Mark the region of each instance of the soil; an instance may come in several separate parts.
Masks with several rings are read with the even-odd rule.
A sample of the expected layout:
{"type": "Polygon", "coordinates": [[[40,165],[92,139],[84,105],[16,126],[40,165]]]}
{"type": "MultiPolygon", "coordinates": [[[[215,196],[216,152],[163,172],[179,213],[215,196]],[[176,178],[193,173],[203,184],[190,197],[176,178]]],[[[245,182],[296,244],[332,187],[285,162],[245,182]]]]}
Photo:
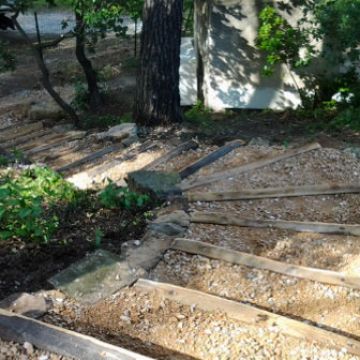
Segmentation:
{"type": "Polygon", "coordinates": [[[140,214],[133,213],[128,211],[96,209],[92,210],[85,207],[80,211],[64,213],[59,230],[48,244],[42,244],[27,243],[20,240],[0,241],[0,300],[15,292],[32,292],[52,287],[47,283],[48,279],[74,262],[84,257],[87,252],[95,250],[95,234],[97,229],[101,229],[104,234],[101,243],[101,247],[115,253],[121,254],[121,246],[125,241],[141,238],[146,221],[140,214]]]}

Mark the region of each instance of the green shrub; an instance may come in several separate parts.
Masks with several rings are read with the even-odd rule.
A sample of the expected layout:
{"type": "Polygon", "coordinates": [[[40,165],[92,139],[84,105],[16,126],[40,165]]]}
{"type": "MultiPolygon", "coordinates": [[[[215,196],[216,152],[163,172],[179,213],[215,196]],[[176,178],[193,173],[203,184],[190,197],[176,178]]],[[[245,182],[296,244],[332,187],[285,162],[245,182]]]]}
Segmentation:
{"type": "Polygon", "coordinates": [[[185,119],[190,122],[198,125],[203,126],[207,124],[211,119],[211,115],[212,113],[211,109],[205,107],[203,103],[199,100],[198,100],[193,107],[189,110],[185,112],[185,119]]]}
{"type": "Polygon", "coordinates": [[[0,180],[0,239],[4,240],[16,237],[28,241],[47,242],[58,227],[59,225],[59,219],[54,208],[59,204],[68,204],[76,198],[77,194],[76,190],[59,175],[48,168],[43,168],[37,167],[22,171],[21,174],[9,173],[0,180]]]}
{"type": "Polygon", "coordinates": [[[112,209],[119,208],[130,210],[142,208],[149,203],[150,199],[148,195],[131,192],[128,188],[122,187],[118,187],[114,182],[109,182],[109,184],[100,192],[99,197],[100,204],[106,208],[112,209]]]}

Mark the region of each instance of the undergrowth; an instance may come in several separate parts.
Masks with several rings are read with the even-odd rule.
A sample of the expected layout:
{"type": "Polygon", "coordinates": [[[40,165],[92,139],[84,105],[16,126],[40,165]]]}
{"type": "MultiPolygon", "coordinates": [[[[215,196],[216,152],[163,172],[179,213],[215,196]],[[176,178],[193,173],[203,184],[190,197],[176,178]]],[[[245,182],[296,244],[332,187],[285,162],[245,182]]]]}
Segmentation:
{"type": "MultiPolygon", "coordinates": [[[[95,214],[102,209],[119,212],[126,211],[129,215],[129,221],[141,221],[146,216],[151,206],[150,198],[146,195],[137,194],[126,188],[117,187],[115,183],[110,183],[99,194],[77,190],[57,173],[47,168],[39,167],[32,167],[22,171],[10,170],[0,178],[0,240],[19,239],[26,242],[48,243],[62,224],[67,222],[80,212],[88,214],[95,214]]],[[[99,228],[96,237],[96,244],[100,246],[102,236],[99,228]]]]}

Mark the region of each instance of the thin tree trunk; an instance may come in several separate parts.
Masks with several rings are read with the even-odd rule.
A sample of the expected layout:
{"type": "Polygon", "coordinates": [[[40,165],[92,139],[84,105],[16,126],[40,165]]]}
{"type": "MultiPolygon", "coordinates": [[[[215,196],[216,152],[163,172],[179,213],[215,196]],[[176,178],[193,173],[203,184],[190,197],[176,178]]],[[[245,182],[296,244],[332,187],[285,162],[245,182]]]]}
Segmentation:
{"type": "MultiPolygon", "coordinates": [[[[50,75],[43,58],[43,53],[41,45],[35,46],[25,32],[17,20],[17,16],[13,16],[12,19],[15,26],[30,48],[33,54],[42,75],[40,80],[45,89],[54,100],[64,111],[72,120],[77,127],[79,124],[79,119],[74,109],[67,103],[62,99],[60,95],[56,92],[51,83],[50,79],[50,75]]],[[[36,26],[38,39],[40,37],[38,23],[36,26]]]]}
{"type": "Polygon", "coordinates": [[[179,80],[180,54],[183,2],[183,0],[145,0],[143,22],[143,28],[141,36],[140,65],[137,82],[137,87],[136,102],[134,116],[138,124],[147,126],[168,125],[174,123],[180,122],[182,118],[180,103],[179,80]]]}
{"type": "Polygon", "coordinates": [[[100,109],[103,104],[103,99],[100,92],[97,81],[97,76],[95,71],[90,60],[86,57],[85,48],[85,32],[84,28],[85,26],[84,21],[82,15],[76,12],[76,27],[75,31],[76,39],[76,55],[77,59],[83,70],[86,78],[88,88],[89,98],[89,105],[91,110],[96,111],[100,109]]]}

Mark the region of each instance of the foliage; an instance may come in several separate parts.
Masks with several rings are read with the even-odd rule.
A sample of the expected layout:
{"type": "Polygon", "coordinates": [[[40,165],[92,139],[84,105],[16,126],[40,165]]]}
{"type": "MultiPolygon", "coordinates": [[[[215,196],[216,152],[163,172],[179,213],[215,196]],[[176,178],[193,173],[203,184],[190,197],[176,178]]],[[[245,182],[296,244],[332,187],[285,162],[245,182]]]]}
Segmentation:
{"type": "Polygon", "coordinates": [[[89,98],[89,93],[87,87],[82,82],[78,81],[77,81],[74,86],[75,94],[73,100],[71,101],[71,105],[75,108],[73,109],[80,111],[84,111],[89,110],[89,106],[88,102],[89,98]]]}
{"type": "Polygon", "coordinates": [[[100,204],[106,208],[112,209],[119,208],[129,210],[138,208],[142,208],[149,203],[150,199],[149,195],[143,194],[139,194],[131,191],[127,188],[118,187],[116,184],[110,181],[108,185],[100,192],[99,197],[100,204]]]}
{"type": "Polygon", "coordinates": [[[266,6],[261,12],[259,16],[260,24],[257,41],[258,48],[264,52],[266,56],[266,62],[263,71],[266,75],[272,75],[277,64],[283,63],[289,66],[296,68],[307,65],[310,60],[310,56],[313,52],[313,48],[309,44],[308,36],[305,30],[301,30],[298,28],[294,28],[281,16],[279,14],[276,9],[270,6],[266,6]],[[306,57],[300,56],[300,51],[303,47],[307,49],[307,53],[306,57]]]}
{"type": "Polygon", "coordinates": [[[94,247],[95,249],[99,249],[101,246],[101,245],[104,235],[103,231],[99,228],[96,228],[95,232],[94,247]]]}
{"type": "Polygon", "coordinates": [[[6,156],[2,155],[0,155],[0,167],[8,166],[9,164],[9,160],[6,156]]]}
{"type": "Polygon", "coordinates": [[[35,167],[27,169],[17,175],[12,173],[5,175],[0,181],[0,239],[8,239],[14,237],[20,237],[32,241],[47,242],[58,227],[60,222],[54,211],[54,207],[60,203],[65,204],[69,203],[75,199],[77,194],[74,188],[59,175],[48,168],[35,167]]]}
{"type": "Polygon", "coordinates": [[[204,126],[208,123],[211,118],[212,111],[203,104],[204,103],[199,100],[197,100],[197,101],[193,107],[189,110],[185,112],[185,119],[188,121],[197,125],[204,126]]]}
{"type": "Polygon", "coordinates": [[[15,68],[16,63],[14,55],[8,50],[9,46],[8,44],[2,41],[0,41],[0,73],[2,72],[9,71],[9,70],[13,71],[15,68]]]}
{"type": "Polygon", "coordinates": [[[312,25],[311,29],[313,37],[324,41],[323,56],[334,64],[343,64],[349,60],[357,67],[360,59],[360,28],[358,25],[358,20],[360,17],[360,0],[307,0],[305,4],[305,16],[304,21],[308,22],[312,25]]]}

